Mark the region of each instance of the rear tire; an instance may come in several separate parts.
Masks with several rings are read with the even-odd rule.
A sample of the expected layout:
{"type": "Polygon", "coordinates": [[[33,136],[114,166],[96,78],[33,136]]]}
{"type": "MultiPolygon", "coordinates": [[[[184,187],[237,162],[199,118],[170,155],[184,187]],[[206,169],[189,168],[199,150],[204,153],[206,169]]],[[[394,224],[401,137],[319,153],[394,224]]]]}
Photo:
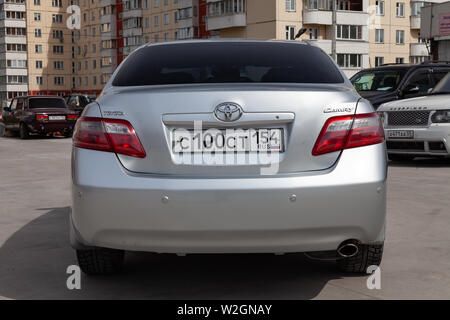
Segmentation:
{"type": "Polygon", "coordinates": [[[388,156],[389,160],[394,161],[403,162],[407,161],[411,161],[414,160],[415,156],[411,155],[397,154],[388,154],[388,156]]]}
{"type": "Polygon", "coordinates": [[[24,140],[29,138],[29,132],[27,126],[23,123],[20,124],[19,134],[20,138],[24,140]]]}
{"type": "Polygon", "coordinates": [[[120,250],[104,248],[93,248],[95,249],[80,250],[76,250],[78,263],[81,270],[85,273],[89,275],[94,275],[111,274],[115,273],[120,270],[123,264],[124,258],[124,251],[120,250]]]}
{"type": "Polygon", "coordinates": [[[341,271],[352,273],[367,273],[367,268],[372,265],[378,266],[381,264],[384,244],[379,244],[375,245],[360,245],[358,254],[352,257],[339,259],[337,263],[341,271]]]}

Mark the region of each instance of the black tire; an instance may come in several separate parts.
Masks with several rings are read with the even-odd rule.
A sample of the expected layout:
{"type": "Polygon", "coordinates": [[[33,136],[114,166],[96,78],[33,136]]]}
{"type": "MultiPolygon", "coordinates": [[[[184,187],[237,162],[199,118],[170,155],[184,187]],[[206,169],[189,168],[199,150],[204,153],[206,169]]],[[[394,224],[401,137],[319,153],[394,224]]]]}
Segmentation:
{"type": "Polygon", "coordinates": [[[68,131],[70,132],[65,132],[64,135],[65,138],[71,138],[73,134],[73,131],[68,131]]]}
{"type": "Polygon", "coordinates": [[[20,124],[19,134],[20,138],[24,140],[29,138],[29,132],[27,126],[23,123],[20,124]]]}
{"type": "Polygon", "coordinates": [[[358,254],[352,257],[344,258],[337,260],[338,265],[341,271],[352,273],[362,273],[366,274],[368,266],[374,265],[378,266],[381,264],[384,244],[377,245],[360,245],[358,254]]]}
{"type": "Polygon", "coordinates": [[[406,161],[410,161],[414,160],[415,156],[411,155],[397,154],[388,154],[388,156],[389,160],[394,161],[402,162],[406,161]]]}
{"type": "Polygon", "coordinates": [[[93,248],[95,249],[81,250],[76,250],[78,263],[81,270],[85,273],[89,275],[94,275],[111,274],[116,272],[120,270],[123,264],[124,258],[124,251],[120,250],[104,248],[93,248]]]}

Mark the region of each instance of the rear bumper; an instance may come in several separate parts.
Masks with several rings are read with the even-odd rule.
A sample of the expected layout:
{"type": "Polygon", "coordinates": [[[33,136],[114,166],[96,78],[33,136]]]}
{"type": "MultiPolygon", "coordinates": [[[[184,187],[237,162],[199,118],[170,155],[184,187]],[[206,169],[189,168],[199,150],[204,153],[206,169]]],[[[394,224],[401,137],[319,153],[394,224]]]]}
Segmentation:
{"type": "Polygon", "coordinates": [[[279,177],[213,179],[171,178],[131,173],[123,168],[114,154],[75,148],[73,152],[73,178],[72,195],[73,199],[71,221],[76,241],[88,246],[98,246],[129,250],[176,253],[214,253],[295,252],[333,250],[344,240],[357,239],[365,243],[378,243],[384,241],[386,206],[386,153],[384,144],[344,151],[336,166],[326,171],[279,177]],[[296,194],[296,202],[289,198],[296,194]]]}
{"type": "Polygon", "coordinates": [[[61,122],[57,123],[45,122],[39,123],[41,122],[34,122],[28,125],[29,130],[34,133],[43,133],[62,132],[66,132],[71,131],[74,129],[76,121],[70,122],[61,122]]]}
{"type": "Polygon", "coordinates": [[[426,128],[408,127],[389,127],[385,128],[386,131],[393,130],[410,130],[414,131],[414,139],[393,139],[387,138],[387,151],[391,154],[403,154],[429,156],[450,156],[450,124],[434,124],[426,128]]]}

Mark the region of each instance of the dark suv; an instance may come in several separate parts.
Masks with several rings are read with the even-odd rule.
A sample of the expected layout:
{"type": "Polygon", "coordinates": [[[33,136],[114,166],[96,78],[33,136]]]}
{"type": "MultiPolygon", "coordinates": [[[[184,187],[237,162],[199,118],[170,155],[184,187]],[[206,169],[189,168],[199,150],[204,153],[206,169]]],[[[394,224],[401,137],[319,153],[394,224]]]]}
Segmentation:
{"type": "Polygon", "coordinates": [[[6,130],[19,131],[21,139],[27,139],[30,133],[43,134],[58,132],[62,133],[68,137],[72,135],[73,129],[78,118],[78,114],[76,112],[69,110],[63,98],[56,96],[26,96],[22,97],[17,97],[12,100],[9,107],[3,107],[2,120],[6,130]]]}
{"type": "Polygon", "coordinates": [[[354,75],[350,80],[361,96],[369,100],[376,109],[382,104],[390,101],[427,95],[431,90],[450,70],[450,63],[444,62],[426,62],[417,65],[403,64],[393,64],[383,65],[379,67],[363,70],[354,75]]]}
{"type": "Polygon", "coordinates": [[[80,115],[86,106],[88,104],[94,101],[95,101],[96,97],[94,96],[87,95],[81,94],[72,94],[64,97],[69,108],[70,109],[76,112],[80,115]]]}

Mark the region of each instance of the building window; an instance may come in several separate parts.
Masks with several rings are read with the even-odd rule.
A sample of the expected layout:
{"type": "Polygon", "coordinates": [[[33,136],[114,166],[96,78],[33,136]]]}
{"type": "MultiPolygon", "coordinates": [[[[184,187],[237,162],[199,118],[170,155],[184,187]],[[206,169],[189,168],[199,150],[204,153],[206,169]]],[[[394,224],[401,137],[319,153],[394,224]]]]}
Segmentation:
{"type": "Polygon", "coordinates": [[[165,33],[164,36],[165,41],[169,41],[169,33],[165,33]]]}
{"type": "Polygon", "coordinates": [[[413,64],[420,64],[428,60],[428,57],[422,56],[414,56],[410,57],[410,63],[413,64]]]}
{"type": "Polygon", "coordinates": [[[42,53],[42,45],[35,45],[35,53],[42,53]]]}
{"type": "Polygon", "coordinates": [[[167,25],[169,24],[169,16],[170,15],[166,14],[164,16],[164,24],[167,25]]]}
{"type": "Polygon", "coordinates": [[[62,14],[52,14],[52,21],[55,23],[62,23],[63,19],[63,18],[62,14]]]}
{"type": "Polygon", "coordinates": [[[318,38],[318,28],[309,28],[309,36],[310,40],[317,40],[318,38]]]}
{"type": "Polygon", "coordinates": [[[345,68],[359,68],[361,67],[362,55],[360,54],[337,54],[337,62],[340,67],[345,68]]]}
{"type": "Polygon", "coordinates": [[[348,25],[337,25],[337,38],[340,39],[361,40],[362,38],[362,26],[348,25]]]}
{"type": "Polygon", "coordinates": [[[155,43],[159,42],[159,35],[156,34],[154,37],[154,41],[155,43]]]}
{"type": "Polygon", "coordinates": [[[404,58],[400,57],[399,57],[397,58],[396,59],[396,64],[403,64],[404,62],[404,58]]]}
{"type": "Polygon", "coordinates": [[[27,66],[27,61],[25,60],[7,60],[7,67],[10,68],[26,68],[27,66]]]}
{"type": "Polygon", "coordinates": [[[64,62],[62,61],[54,61],[54,69],[57,70],[64,70],[64,62]]]}
{"type": "Polygon", "coordinates": [[[350,1],[346,0],[337,0],[337,10],[345,10],[349,11],[350,9],[350,1]]]}
{"type": "Polygon", "coordinates": [[[377,1],[375,2],[376,4],[376,15],[383,16],[384,16],[385,12],[385,1],[377,1]]]}
{"type": "Polygon", "coordinates": [[[149,17],[146,17],[144,21],[145,28],[149,28],[150,26],[150,22],[149,17]]]}
{"type": "Polygon", "coordinates": [[[419,1],[417,2],[411,2],[411,15],[414,16],[420,16],[422,8],[425,4],[425,2],[423,1],[419,1]]]}
{"type": "Polygon", "coordinates": [[[43,62],[39,60],[38,59],[35,63],[36,67],[36,69],[42,69],[43,67],[43,62]]]}
{"type": "Polygon", "coordinates": [[[286,40],[294,40],[295,38],[295,27],[293,26],[286,26],[285,30],[286,32],[286,40]]]}
{"type": "Polygon", "coordinates": [[[64,52],[64,48],[63,46],[55,45],[53,47],[53,53],[56,54],[63,54],[64,52]]]}
{"type": "Polygon", "coordinates": [[[376,29],[375,32],[375,42],[378,43],[384,43],[384,29],[376,29]]]}
{"type": "Polygon", "coordinates": [[[42,85],[43,83],[43,77],[41,76],[37,76],[36,79],[36,84],[38,85],[42,85]]]}
{"type": "Polygon", "coordinates": [[[52,6],[55,7],[62,7],[62,0],[52,0],[52,6]]]}
{"type": "Polygon", "coordinates": [[[403,44],[405,43],[404,40],[405,31],[403,30],[396,30],[396,44],[403,44]]]}
{"type": "Polygon", "coordinates": [[[42,36],[41,29],[35,29],[35,37],[41,37],[42,36]]]}
{"type": "Polygon", "coordinates": [[[286,11],[290,12],[295,11],[296,11],[296,0],[286,0],[286,11]]]}
{"type": "Polygon", "coordinates": [[[52,36],[54,39],[58,39],[63,40],[63,30],[52,30],[52,36]]]}
{"type": "Polygon", "coordinates": [[[154,0],[154,6],[156,9],[159,5],[159,1],[158,0],[154,0]]]}
{"type": "Polygon", "coordinates": [[[39,13],[34,13],[34,21],[41,21],[41,14],[39,13]]]}
{"type": "Polygon", "coordinates": [[[405,4],[402,2],[397,2],[396,5],[396,16],[399,17],[404,17],[404,10],[405,4]]]}
{"type": "Polygon", "coordinates": [[[39,6],[40,6],[40,0],[34,0],[34,5],[39,6]]]}
{"type": "Polygon", "coordinates": [[[375,57],[375,67],[376,67],[380,66],[384,64],[384,57],[375,57]]]}
{"type": "Polygon", "coordinates": [[[54,84],[57,85],[64,85],[64,77],[54,77],[54,84]]]}
{"type": "Polygon", "coordinates": [[[159,25],[159,16],[155,16],[154,19],[154,25],[155,27],[159,25]]]}

